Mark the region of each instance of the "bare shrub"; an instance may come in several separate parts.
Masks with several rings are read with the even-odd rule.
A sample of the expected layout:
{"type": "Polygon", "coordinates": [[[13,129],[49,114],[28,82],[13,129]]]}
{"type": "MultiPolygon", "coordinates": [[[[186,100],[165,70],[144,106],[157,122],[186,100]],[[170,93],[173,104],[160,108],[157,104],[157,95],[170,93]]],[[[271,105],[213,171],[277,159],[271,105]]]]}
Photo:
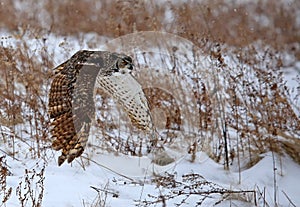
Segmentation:
{"type": "Polygon", "coordinates": [[[227,189],[212,182],[208,181],[202,176],[198,174],[192,173],[183,175],[181,179],[176,178],[175,174],[169,174],[167,173],[163,176],[154,177],[153,182],[157,184],[157,187],[160,192],[160,195],[148,195],[148,198],[142,201],[138,201],[138,206],[155,206],[162,202],[162,206],[166,206],[169,202],[177,206],[183,206],[187,204],[195,206],[202,206],[207,198],[218,197],[218,201],[214,203],[214,205],[218,204],[226,200],[232,199],[233,200],[242,200],[246,202],[256,202],[255,191],[253,190],[235,190],[227,189]],[[164,191],[160,191],[163,187],[164,191]],[[192,199],[196,197],[198,199],[192,199]]]}
{"type": "Polygon", "coordinates": [[[6,205],[5,204],[9,199],[11,195],[12,191],[12,187],[8,187],[7,184],[7,176],[11,175],[10,174],[10,173],[7,166],[6,161],[4,156],[0,157],[0,186],[1,184],[0,193],[1,199],[0,206],[6,205]]]}
{"type": "Polygon", "coordinates": [[[48,130],[47,105],[45,95],[47,91],[47,80],[49,76],[49,72],[48,68],[51,67],[49,57],[44,55],[42,51],[32,51],[27,43],[24,41],[19,44],[17,48],[10,47],[8,48],[0,47],[0,72],[1,76],[0,99],[1,108],[0,113],[0,124],[9,128],[12,135],[10,140],[3,137],[4,144],[11,146],[12,152],[10,153],[14,156],[18,151],[15,144],[17,142],[23,142],[27,144],[32,157],[41,157],[41,153],[48,136],[48,130]],[[40,55],[35,54],[40,52],[40,55]]]}
{"type": "Polygon", "coordinates": [[[31,170],[25,170],[24,180],[20,182],[17,188],[16,189],[16,193],[18,197],[20,204],[20,206],[25,207],[25,206],[40,207],[42,206],[42,202],[44,194],[44,185],[45,175],[44,177],[45,166],[43,166],[40,172],[36,172],[36,170],[35,169],[31,170]]]}

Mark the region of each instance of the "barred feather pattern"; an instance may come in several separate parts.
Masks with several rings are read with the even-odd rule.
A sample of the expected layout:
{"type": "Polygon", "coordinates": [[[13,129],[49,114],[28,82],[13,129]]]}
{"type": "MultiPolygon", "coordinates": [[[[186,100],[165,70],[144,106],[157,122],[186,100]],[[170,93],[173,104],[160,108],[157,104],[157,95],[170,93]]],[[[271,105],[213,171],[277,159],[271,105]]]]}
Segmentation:
{"type": "Polygon", "coordinates": [[[119,103],[124,109],[127,113],[133,125],[142,130],[148,131],[149,132],[153,132],[154,128],[151,115],[149,106],[148,101],[143,91],[141,86],[134,77],[130,73],[125,75],[100,76],[98,76],[96,82],[97,86],[103,90],[107,93],[112,95],[119,103]]]}
{"type": "Polygon", "coordinates": [[[49,96],[48,110],[51,120],[51,132],[53,140],[52,144],[53,150],[61,150],[61,154],[58,159],[58,165],[61,165],[65,160],[69,163],[82,154],[87,143],[91,125],[95,117],[94,91],[95,87],[100,87],[115,98],[124,108],[134,125],[141,129],[149,131],[153,129],[153,125],[147,100],[139,83],[127,71],[132,69],[132,59],[122,54],[113,53],[105,51],[89,51],[83,50],[77,52],[68,60],[54,69],[55,73],[51,86],[49,96]]]}

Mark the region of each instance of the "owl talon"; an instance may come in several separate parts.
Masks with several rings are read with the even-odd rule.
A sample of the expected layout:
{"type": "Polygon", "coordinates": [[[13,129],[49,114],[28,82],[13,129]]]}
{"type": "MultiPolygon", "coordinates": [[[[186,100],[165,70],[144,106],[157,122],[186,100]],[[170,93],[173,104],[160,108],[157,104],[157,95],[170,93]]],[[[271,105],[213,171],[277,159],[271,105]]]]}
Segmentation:
{"type": "Polygon", "coordinates": [[[160,149],[156,149],[151,153],[150,158],[153,161],[151,162],[160,166],[164,166],[169,164],[175,161],[175,159],[169,156],[165,150],[161,148],[160,149]]]}

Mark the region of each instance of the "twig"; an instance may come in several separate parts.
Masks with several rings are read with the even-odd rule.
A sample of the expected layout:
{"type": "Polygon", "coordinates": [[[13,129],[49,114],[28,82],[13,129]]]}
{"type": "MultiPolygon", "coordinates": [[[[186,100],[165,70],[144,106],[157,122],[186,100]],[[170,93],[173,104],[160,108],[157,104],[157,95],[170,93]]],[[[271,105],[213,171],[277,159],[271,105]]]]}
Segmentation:
{"type": "Polygon", "coordinates": [[[282,189],[282,192],[284,195],[288,200],[293,207],[297,207],[296,206],[288,196],[282,189]]]}
{"type": "Polygon", "coordinates": [[[22,160],[20,160],[16,158],[12,155],[8,153],[1,149],[0,150],[0,151],[4,153],[6,155],[10,157],[15,160],[20,162],[22,160]]]}
{"type": "Polygon", "coordinates": [[[116,198],[120,196],[119,195],[118,192],[109,191],[109,190],[102,189],[92,186],[89,187],[91,188],[98,192],[99,194],[99,192],[103,192],[108,194],[112,194],[112,196],[116,198]]]}
{"type": "Polygon", "coordinates": [[[122,174],[115,171],[111,169],[110,168],[103,165],[95,161],[88,158],[89,157],[82,156],[81,157],[86,159],[90,161],[91,162],[92,162],[97,165],[106,169],[120,176],[129,180],[133,183],[138,184],[143,184],[135,180],[134,179],[122,174]]]}

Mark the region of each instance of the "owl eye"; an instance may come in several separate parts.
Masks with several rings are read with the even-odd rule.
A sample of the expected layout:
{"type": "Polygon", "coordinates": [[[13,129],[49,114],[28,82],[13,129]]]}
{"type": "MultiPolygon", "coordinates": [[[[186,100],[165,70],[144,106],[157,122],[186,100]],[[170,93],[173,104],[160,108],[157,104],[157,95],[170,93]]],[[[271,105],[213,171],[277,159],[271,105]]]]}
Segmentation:
{"type": "Polygon", "coordinates": [[[125,61],[130,64],[132,63],[132,58],[128,56],[127,56],[123,58],[123,61],[125,61]]]}
{"type": "Polygon", "coordinates": [[[132,63],[132,59],[129,57],[125,57],[118,61],[118,65],[117,63],[118,68],[125,68],[127,66],[129,68],[131,68],[132,63]]]}
{"type": "Polygon", "coordinates": [[[121,60],[118,65],[118,68],[124,68],[126,66],[127,62],[125,60],[121,60]]]}

